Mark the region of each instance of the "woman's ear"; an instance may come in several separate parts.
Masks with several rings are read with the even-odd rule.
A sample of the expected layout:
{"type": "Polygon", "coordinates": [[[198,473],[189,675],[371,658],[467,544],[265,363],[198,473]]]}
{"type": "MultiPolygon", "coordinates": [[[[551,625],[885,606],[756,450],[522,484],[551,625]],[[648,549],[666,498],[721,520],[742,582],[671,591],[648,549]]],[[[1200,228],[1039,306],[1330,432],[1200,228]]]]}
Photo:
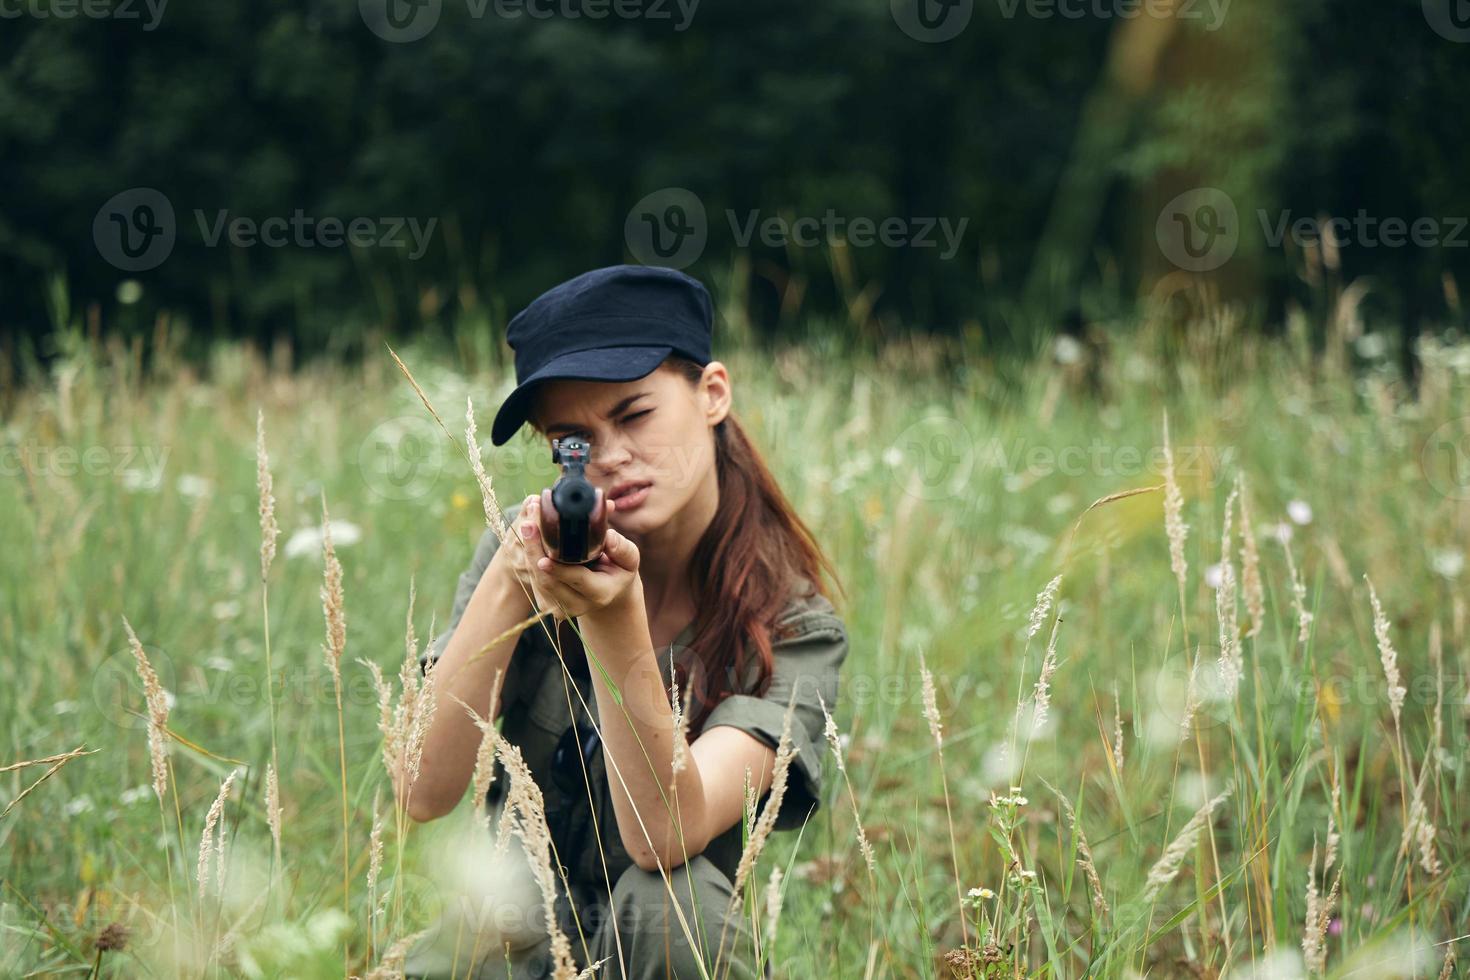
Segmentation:
{"type": "Polygon", "coordinates": [[[718,425],[731,411],[733,396],[728,370],[722,362],[712,361],[705,366],[700,385],[700,394],[704,401],[704,408],[708,425],[718,425]]]}

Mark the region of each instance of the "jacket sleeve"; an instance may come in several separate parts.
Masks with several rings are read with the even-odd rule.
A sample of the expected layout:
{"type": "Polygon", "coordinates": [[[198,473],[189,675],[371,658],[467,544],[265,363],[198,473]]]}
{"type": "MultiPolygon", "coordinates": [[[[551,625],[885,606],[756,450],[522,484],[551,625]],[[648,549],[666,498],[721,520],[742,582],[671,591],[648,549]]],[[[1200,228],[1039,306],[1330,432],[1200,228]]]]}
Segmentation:
{"type": "Polygon", "coordinates": [[[848,637],[844,622],[831,611],[811,608],[786,621],[786,637],[773,642],[774,673],[765,695],[730,695],[717,705],[706,720],[703,730],[722,725],[746,731],[774,749],[778,746],[788,705],[795,696],[790,738],[796,750],[781,807],[774,825],[777,830],[799,827],[821,804],[825,722],[821,703],[825,702],[828,712],[836,712],[840,668],[848,652],[848,637]]]}
{"type": "MultiPolygon", "coordinates": [[[[450,641],[477,586],[500,544],[499,539],[491,529],[486,528],[474,552],[468,567],[459,577],[449,624],[447,628],[432,640],[425,654],[419,657],[421,673],[430,661],[436,662],[450,641]]],[[[512,526],[521,506],[519,502],[503,511],[507,526],[512,526]]]]}

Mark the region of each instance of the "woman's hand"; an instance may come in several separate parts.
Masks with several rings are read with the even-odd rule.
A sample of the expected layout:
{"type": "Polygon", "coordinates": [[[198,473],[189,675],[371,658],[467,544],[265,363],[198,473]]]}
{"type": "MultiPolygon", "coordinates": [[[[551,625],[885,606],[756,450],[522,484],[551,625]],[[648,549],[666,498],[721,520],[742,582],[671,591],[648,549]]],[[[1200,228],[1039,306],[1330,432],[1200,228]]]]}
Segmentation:
{"type": "Polygon", "coordinates": [[[640,556],[635,544],[609,526],[609,520],[617,505],[598,488],[592,518],[592,541],[602,540],[596,566],[560,562],[553,557],[558,524],[549,489],[544,489],[539,497],[527,497],[513,529],[523,545],[514,563],[517,576],[530,585],[538,608],[551,611],[558,621],[607,608],[628,595],[638,576],[640,556]]]}
{"type": "Polygon", "coordinates": [[[529,494],[522,502],[517,518],[507,529],[507,536],[497,550],[492,562],[503,565],[505,575],[522,588],[527,596],[534,596],[534,562],[545,554],[542,544],[542,535],[536,534],[528,539],[521,531],[523,525],[538,530],[540,519],[538,512],[539,496],[529,494]]]}

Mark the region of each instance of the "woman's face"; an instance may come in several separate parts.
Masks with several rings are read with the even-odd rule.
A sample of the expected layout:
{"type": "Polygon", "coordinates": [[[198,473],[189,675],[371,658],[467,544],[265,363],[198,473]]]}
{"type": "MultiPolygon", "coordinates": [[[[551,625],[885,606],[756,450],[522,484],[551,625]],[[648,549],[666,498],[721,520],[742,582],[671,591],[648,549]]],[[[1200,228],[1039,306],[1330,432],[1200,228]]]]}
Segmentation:
{"type": "Polygon", "coordinates": [[[644,534],[665,525],[700,493],[714,492],[714,427],[729,413],[731,397],[726,366],[714,360],[705,366],[700,382],[692,385],[674,368],[666,363],[645,377],[625,383],[554,379],[537,386],[531,414],[534,426],[548,441],[575,435],[592,443],[591,459],[586,471],[589,481],[618,503],[611,524],[626,534],[644,534]]]}

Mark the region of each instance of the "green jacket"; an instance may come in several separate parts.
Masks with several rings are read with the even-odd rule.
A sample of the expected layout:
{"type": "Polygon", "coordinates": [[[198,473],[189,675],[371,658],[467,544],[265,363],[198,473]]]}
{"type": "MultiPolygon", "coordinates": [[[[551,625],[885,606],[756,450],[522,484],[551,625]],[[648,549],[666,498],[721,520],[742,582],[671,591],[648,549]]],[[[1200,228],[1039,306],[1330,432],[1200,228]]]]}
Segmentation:
{"type": "MultiPolygon", "coordinates": [[[[502,689],[501,734],[519,748],[544,796],[558,854],[570,877],[589,883],[613,880],[633,862],[620,841],[602,751],[594,752],[587,767],[594,791],[588,794],[577,758],[570,758],[577,791],[564,794],[550,772],[557,743],[572,725],[572,708],[585,723],[584,702],[596,720],[598,708],[590,679],[563,670],[549,637],[550,619],[524,632],[518,640],[502,689]],[[593,823],[602,842],[602,854],[590,843],[593,823]],[[574,681],[581,696],[570,689],[574,681]],[[595,804],[589,813],[589,795],[595,804]]],[[[839,671],[848,651],[847,629],[828,599],[816,593],[805,579],[795,583],[790,601],[777,620],[772,640],[775,670],[765,694],[736,693],[724,699],[711,712],[702,730],[724,725],[747,731],[775,749],[793,688],[796,692],[791,734],[796,753],[775,829],[798,828],[821,804],[825,722],[818,694],[831,712],[836,711],[839,671]]],[[[421,664],[442,654],[500,541],[487,528],[459,582],[449,627],[433,640],[421,664]]],[[[710,843],[703,853],[732,881],[742,848],[742,828],[738,822],[710,843]]],[[[691,623],[675,640],[671,649],[675,664],[698,665],[691,623]]],[[[662,651],[658,659],[666,690],[670,682],[670,651],[662,651]]],[[[506,779],[498,767],[491,793],[493,803],[506,779]]],[[[520,503],[505,510],[507,524],[513,527],[520,503]]],[[[703,774],[706,779],[720,776],[742,779],[744,774],[703,774]]],[[[688,733],[691,743],[699,733],[688,733]]]]}

